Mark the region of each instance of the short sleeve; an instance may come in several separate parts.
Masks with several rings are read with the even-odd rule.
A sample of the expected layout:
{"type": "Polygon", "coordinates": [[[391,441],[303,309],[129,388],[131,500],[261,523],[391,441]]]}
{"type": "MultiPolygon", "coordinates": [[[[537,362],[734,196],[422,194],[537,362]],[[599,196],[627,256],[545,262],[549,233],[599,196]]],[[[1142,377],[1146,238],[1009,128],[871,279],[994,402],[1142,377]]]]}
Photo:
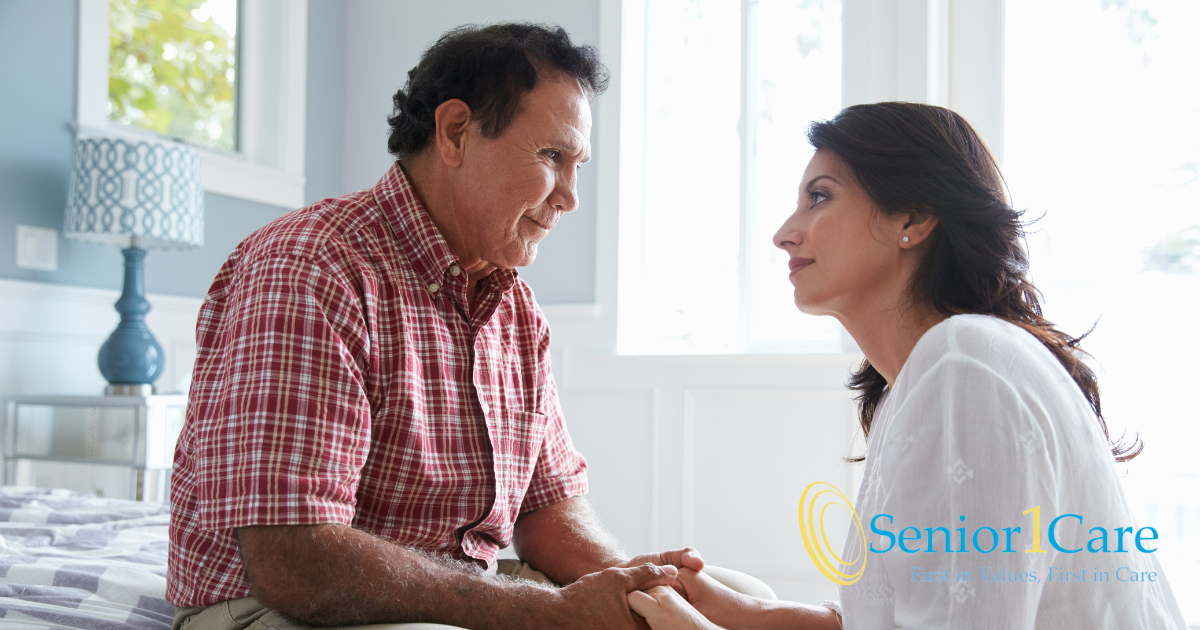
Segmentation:
{"type": "Polygon", "coordinates": [[[348,524],[352,520],[359,476],[370,446],[370,407],[363,382],[370,342],[361,309],[362,300],[347,282],[304,258],[277,256],[240,264],[227,297],[224,329],[219,334],[220,359],[212,363],[214,386],[195,414],[195,465],[198,494],[198,518],[201,529],[215,530],[254,525],[292,525],[330,522],[348,524]]]}
{"type": "MultiPolygon", "coordinates": [[[[899,538],[904,528],[911,527],[907,549],[868,528],[868,541],[878,548],[895,547],[868,560],[881,562],[895,596],[894,621],[897,627],[918,629],[987,628],[1033,628],[1052,553],[1025,553],[1031,544],[1032,514],[1022,514],[1039,504],[1042,516],[1057,513],[1054,469],[1045,453],[1022,448],[1040,429],[1013,385],[982,362],[950,352],[925,372],[896,410],[880,453],[881,477],[884,481],[881,513],[893,518],[878,524],[899,538]],[[1009,545],[1005,527],[1015,528],[1009,545]]],[[[1041,517],[1041,547],[1049,549],[1044,533],[1050,516],[1041,517]]]]}
{"type": "Polygon", "coordinates": [[[547,417],[545,434],[528,490],[520,508],[521,512],[534,511],[573,497],[587,494],[588,488],[586,460],[574,447],[565,422],[551,368],[549,353],[549,336],[548,329],[541,336],[538,351],[539,363],[541,412],[547,417]]]}

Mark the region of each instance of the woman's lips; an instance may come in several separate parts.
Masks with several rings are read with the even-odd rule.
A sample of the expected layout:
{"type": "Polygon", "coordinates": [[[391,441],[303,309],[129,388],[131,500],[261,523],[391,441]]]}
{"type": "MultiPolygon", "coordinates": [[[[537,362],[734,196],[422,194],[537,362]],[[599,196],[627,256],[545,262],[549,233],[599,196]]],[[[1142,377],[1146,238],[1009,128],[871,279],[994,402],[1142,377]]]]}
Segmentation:
{"type": "Polygon", "coordinates": [[[815,259],[799,257],[790,258],[789,265],[789,275],[810,265],[815,262],[815,259]]]}

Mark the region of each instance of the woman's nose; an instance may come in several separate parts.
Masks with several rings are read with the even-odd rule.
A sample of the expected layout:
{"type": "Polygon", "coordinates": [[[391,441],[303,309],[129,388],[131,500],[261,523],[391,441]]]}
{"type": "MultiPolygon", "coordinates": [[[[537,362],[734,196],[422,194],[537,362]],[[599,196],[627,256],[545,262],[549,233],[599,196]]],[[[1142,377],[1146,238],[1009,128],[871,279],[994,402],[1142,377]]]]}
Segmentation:
{"type": "Polygon", "coordinates": [[[773,244],[780,249],[784,249],[795,246],[801,243],[803,239],[799,227],[796,212],[785,221],[773,236],[773,244]]]}

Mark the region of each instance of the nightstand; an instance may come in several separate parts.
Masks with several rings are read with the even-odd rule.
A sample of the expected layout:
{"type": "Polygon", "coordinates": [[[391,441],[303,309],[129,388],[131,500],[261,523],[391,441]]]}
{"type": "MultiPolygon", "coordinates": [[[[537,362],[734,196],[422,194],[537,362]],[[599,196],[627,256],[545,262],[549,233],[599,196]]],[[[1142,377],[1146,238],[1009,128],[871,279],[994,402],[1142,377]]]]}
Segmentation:
{"type": "Polygon", "coordinates": [[[3,419],[0,425],[0,437],[3,441],[3,484],[8,485],[18,482],[18,465],[23,461],[67,462],[126,467],[131,470],[129,496],[138,500],[163,501],[167,499],[169,474],[173,464],[174,448],[184,422],[187,400],[186,395],[104,396],[47,395],[16,395],[3,397],[3,419]]]}

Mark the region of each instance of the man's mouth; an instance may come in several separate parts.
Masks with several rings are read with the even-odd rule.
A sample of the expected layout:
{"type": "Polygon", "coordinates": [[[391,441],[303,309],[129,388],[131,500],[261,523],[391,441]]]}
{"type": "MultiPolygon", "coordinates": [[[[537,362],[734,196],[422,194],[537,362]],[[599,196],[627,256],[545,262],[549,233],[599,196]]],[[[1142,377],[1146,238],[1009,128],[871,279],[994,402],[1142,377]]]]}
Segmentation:
{"type": "Polygon", "coordinates": [[[792,257],[789,262],[789,275],[801,269],[805,268],[815,262],[815,259],[799,257],[792,257]]]}
{"type": "Polygon", "coordinates": [[[552,230],[553,224],[544,223],[533,218],[525,214],[523,218],[527,219],[536,225],[543,230],[548,231],[552,230]]]}

